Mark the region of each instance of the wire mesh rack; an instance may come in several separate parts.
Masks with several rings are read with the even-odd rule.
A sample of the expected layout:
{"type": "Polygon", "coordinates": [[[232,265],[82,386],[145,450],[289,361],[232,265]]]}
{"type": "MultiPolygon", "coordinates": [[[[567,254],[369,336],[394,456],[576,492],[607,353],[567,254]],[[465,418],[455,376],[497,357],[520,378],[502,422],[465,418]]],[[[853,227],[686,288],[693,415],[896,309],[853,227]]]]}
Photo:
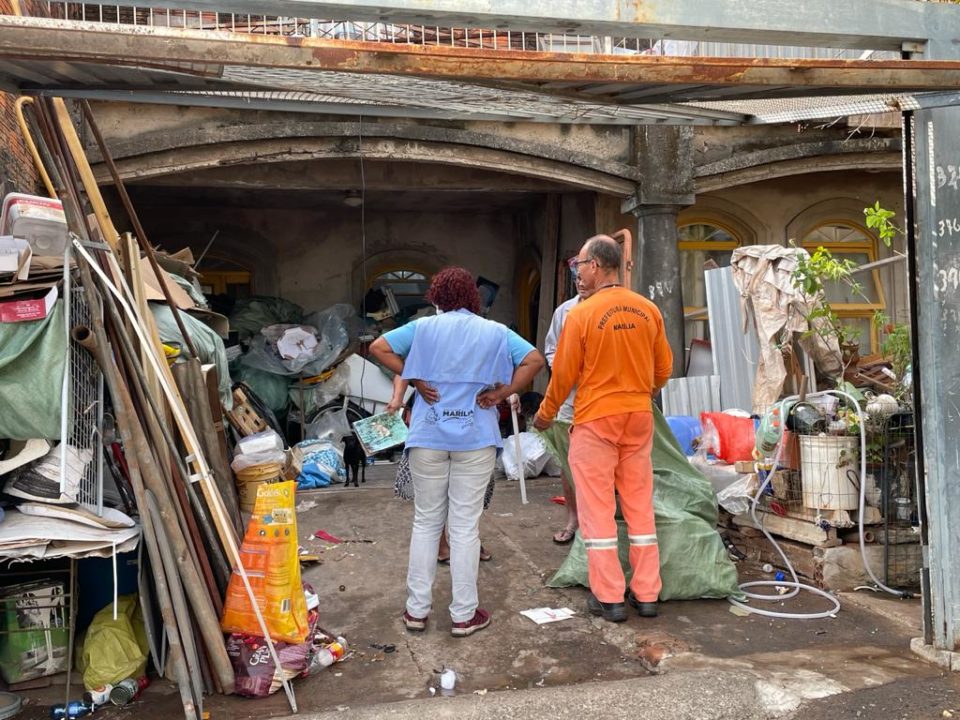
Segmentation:
{"type": "MultiPolygon", "coordinates": [[[[78,501],[101,516],[103,509],[103,447],[101,431],[104,415],[104,380],[99,367],[91,354],[76,343],[70,341],[68,351],[68,360],[62,404],[62,410],[64,421],[61,427],[61,442],[83,451],[88,451],[90,460],[86,464],[83,477],[78,488],[78,501]]],[[[67,331],[78,325],[90,326],[92,318],[84,293],[75,276],[66,275],[64,285],[68,311],[66,319],[67,331]]],[[[65,477],[65,468],[61,468],[61,477],[65,477]]]]}
{"type": "Polygon", "coordinates": [[[876,422],[868,434],[866,492],[869,503],[879,508],[883,516],[883,523],[877,527],[877,542],[883,545],[883,562],[884,582],[891,587],[902,589],[915,589],[919,587],[922,562],[916,478],[916,449],[914,420],[911,412],[900,412],[876,422]]]}

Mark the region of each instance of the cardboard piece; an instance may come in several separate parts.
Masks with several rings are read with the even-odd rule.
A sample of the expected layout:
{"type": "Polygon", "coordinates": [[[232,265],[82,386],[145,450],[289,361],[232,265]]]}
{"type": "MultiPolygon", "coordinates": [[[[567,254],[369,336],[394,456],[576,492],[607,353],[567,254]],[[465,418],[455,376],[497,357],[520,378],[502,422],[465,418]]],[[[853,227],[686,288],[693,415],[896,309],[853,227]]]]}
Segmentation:
{"type": "Polygon", "coordinates": [[[17,293],[16,299],[0,302],[0,322],[19,322],[39,320],[48,316],[52,309],[58,297],[58,287],[54,284],[44,293],[38,288],[36,295],[31,297],[35,293],[29,292],[23,294],[17,293]]]}
{"type": "Polygon", "coordinates": [[[0,476],[10,472],[19,467],[45,456],[51,449],[50,443],[44,439],[31,439],[29,440],[11,440],[7,457],[0,462],[0,476]]]}
{"type": "MultiPolygon", "coordinates": [[[[164,302],[165,298],[161,282],[148,261],[143,261],[141,265],[141,273],[146,291],[146,300],[164,302]]],[[[181,288],[161,266],[161,275],[175,304],[182,310],[189,310],[195,308],[195,303],[186,291],[181,288]]]]}
{"type": "Polygon", "coordinates": [[[10,283],[28,280],[33,253],[29,244],[26,240],[9,236],[0,236],[0,283],[10,283]]]}

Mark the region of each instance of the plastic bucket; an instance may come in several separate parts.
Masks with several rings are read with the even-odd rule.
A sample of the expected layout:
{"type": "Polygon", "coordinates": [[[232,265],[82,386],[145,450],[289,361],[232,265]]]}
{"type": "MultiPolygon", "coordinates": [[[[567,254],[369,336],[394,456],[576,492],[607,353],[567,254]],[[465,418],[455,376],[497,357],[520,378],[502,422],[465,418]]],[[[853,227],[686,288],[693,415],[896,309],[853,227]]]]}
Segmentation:
{"type": "Polygon", "coordinates": [[[240,509],[251,514],[254,510],[259,486],[265,483],[279,481],[282,471],[282,463],[273,462],[249,466],[235,473],[238,492],[240,509]]]}
{"type": "Polygon", "coordinates": [[[859,437],[818,435],[814,436],[799,436],[803,506],[812,509],[832,509],[853,510],[859,507],[860,480],[859,437]]]}

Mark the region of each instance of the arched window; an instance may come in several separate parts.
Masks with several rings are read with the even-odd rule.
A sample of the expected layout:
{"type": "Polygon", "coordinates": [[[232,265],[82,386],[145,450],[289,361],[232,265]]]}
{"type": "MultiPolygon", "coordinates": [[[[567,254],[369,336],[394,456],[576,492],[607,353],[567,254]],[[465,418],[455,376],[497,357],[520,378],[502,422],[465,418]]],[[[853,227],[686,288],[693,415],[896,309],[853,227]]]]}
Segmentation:
{"type": "Polygon", "coordinates": [[[430,279],[424,272],[414,269],[393,269],[379,273],[370,284],[370,290],[391,291],[402,315],[409,317],[421,308],[428,305],[424,297],[429,287],[430,279]]]}
{"type": "MultiPolygon", "coordinates": [[[[874,270],[855,274],[854,279],[860,284],[860,293],[856,292],[845,281],[825,284],[826,295],[836,313],[845,323],[860,330],[861,353],[875,352],[878,346],[877,331],[872,320],[874,313],[885,308],[885,303],[879,271],[874,270]]],[[[801,245],[811,253],[822,246],[838,258],[848,259],[861,266],[877,260],[876,238],[863,227],[851,221],[830,221],[818,225],[803,237],[801,245]]]]}
{"type": "Polygon", "coordinates": [[[690,343],[694,339],[709,339],[709,329],[704,276],[704,264],[711,260],[719,267],[729,266],[733,250],[741,244],[741,238],[730,228],[711,222],[695,222],[679,226],[678,233],[679,238],[681,290],[684,303],[686,343],[690,343]]]}

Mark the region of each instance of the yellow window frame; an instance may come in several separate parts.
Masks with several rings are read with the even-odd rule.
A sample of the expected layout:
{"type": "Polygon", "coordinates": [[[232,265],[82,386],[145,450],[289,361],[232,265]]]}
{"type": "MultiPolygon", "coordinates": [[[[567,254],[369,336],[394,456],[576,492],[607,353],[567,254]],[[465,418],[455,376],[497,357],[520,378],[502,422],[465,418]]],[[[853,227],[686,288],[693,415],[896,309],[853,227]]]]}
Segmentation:
{"type": "MultiPolygon", "coordinates": [[[[877,239],[866,227],[848,220],[827,220],[819,223],[804,234],[806,239],[821,228],[828,226],[842,226],[858,232],[870,240],[856,242],[815,242],[803,240],[802,247],[810,252],[822,247],[835,256],[841,256],[856,253],[865,253],[870,263],[877,261],[877,239]]],[[[874,303],[865,302],[859,303],[830,303],[839,318],[864,319],[872,319],[875,313],[886,309],[886,302],[879,271],[875,269],[868,272],[872,278],[878,300],[874,303]]],[[[879,338],[878,331],[874,323],[870,321],[870,351],[875,352],[879,346],[879,338]]]]}

